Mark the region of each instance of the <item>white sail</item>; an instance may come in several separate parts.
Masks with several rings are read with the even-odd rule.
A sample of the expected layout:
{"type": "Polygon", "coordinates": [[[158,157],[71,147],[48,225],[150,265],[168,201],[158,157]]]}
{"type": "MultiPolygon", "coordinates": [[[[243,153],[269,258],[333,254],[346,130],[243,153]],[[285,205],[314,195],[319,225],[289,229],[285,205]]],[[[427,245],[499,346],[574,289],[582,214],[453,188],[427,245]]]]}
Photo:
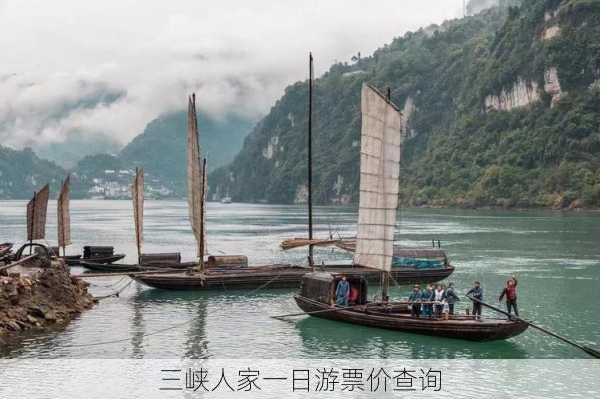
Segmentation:
{"type": "Polygon", "coordinates": [[[401,131],[402,116],[398,108],[371,86],[363,85],[361,99],[362,116],[360,164],[360,190],[359,211],[356,246],[353,264],[390,272],[393,253],[393,246],[399,188],[401,131]]]}
{"type": "Polygon", "coordinates": [[[47,185],[36,193],[34,193],[34,197],[30,200],[27,206],[27,238],[30,242],[32,240],[45,239],[45,232],[47,208],[49,193],[49,186],[47,185]]]}
{"type": "Polygon", "coordinates": [[[71,244],[70,225],[70,176],[67,176],[62,185],[60,193],[57,202],[57,217],[58,239],[58,246],[65,248],[66,246],[71,244]]]}
{"type": "Polygon", "coordinates": [[[200,148],[198,138],[198,129],[195,102],[195,94],[189,98],[188,107],[188,124],[187,147],[187,179],[188,207],[190,222],[197,244],[197,256],[202,259],[206,251],[204,243],[205,236],[204,231],[204,207],[205,187],[203,165],[201,165],[200,148]]]}
{"type": "Polygon", "coordinates": [[[132,187],[132,195],[134,215],[134,220],[136,236],[136,242],[138,254],[138,257],[141,257],[143,237],[143,221],[144,199],[144,175],[143,168],[137,169],[136,167],[136,174],[133,181],[132,187]]]}

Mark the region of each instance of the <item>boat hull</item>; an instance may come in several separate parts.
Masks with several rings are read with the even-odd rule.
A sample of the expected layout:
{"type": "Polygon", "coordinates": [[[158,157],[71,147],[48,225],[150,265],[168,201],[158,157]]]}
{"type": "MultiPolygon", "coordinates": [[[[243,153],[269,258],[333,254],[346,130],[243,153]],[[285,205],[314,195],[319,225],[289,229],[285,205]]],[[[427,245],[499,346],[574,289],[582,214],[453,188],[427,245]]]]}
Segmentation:
{"type": "MultiPolygon", "coordinates": [[[[522,321],[499,319],[484,319],[480,321],[467,318],[460,318],[447,320],[419,318],[412,317],[408,314],[393,313],[388,315],[381,312],[374,312],[353,309],[316,313],[312,316],[371,327],[383,328],[396,331],[474,341],[488,341],[508,339],[525,331],[528,327],[527,323],[522,321]]],[[[330,309],[329,305],[301,296],[297,294],[294,298],[300,308],[306,313],[322,311],[330,309]]]]}
{"type": "MultiPolygon", "coordinates": [[[[310,270],[304,267],[279,265],[248,267],[234,269],[228,268],[216,270],[210,269],[205,273],[189,273],[185,272],[169,274],[156,274],[138,275],[134,277],[137,281],[154,288],[174,290],[196,290],[219,289],[255,289],[260,287],[267,288],[298,288],[304,275],[310,270]]],[[[391,272],[394,281],[400,285],[411,284],[417,282],[424,283],[440,281],[448,277],[454,270],[453,266],[444,268],[419,270],[411,268],[394,268],[391,272]]],[[[337,266],[327,266],[326,271],[343,274],[348,276],[363,277],[370,281],[379,281],[381,273],[376,270],[359,267],[337,266]]]]}
{"type": "Polygon", "coordinates": [[[114,254],[116,255],[105,256],[99,257],[81,258],[66,258],[65,261],[69,266],[76,266],[81,265],[86,262],[92,262],[98,264],[110,264],[118,261],[124,258],[126,256],[123,254],[114,254]]]}

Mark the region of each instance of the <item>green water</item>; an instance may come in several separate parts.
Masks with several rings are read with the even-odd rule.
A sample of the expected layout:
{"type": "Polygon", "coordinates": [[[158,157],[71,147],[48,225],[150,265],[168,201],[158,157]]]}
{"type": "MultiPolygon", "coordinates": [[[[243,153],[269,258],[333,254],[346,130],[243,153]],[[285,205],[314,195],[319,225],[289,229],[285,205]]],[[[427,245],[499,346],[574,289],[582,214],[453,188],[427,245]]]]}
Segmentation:
{"type": "MultiPolygon", "coordinates": [[[[572,358],[587,357],[584,353],[530,329],[523,334],[507,341],[478,343],[400,333],[305,317],[287,322],[275,320],[269,316],[299,311],[291,297],[296,290],[264,290],[250,295],[245,291],[197,292],[175,292],[152,289],[133,283],[117,298],[106,299],[71,323],[63,330],[29,336],[19,345],[4,348],[4,356],[15,358],[55,357],[96,358],[367,358],[572,358]]],[[[475,279],[482,282],[487,302],[495,302],[506,279],[515,273],[519,279],[519,305],[522,316],[584,344],[600,347],[600,306],[596,295],[600,287],[600,213],[520,212],[411,209],[400,211],[397,238],[404,245],[431,245],[431,239],[440,240],[457,270],[450,278],[463,293],[475,279]]],[[[281,253],[278,248],[279,239],[301,236],[305,231],[305,211],[303,207],[210,203],[208,213],[209,250],[214,253],[247,254],[254,265],[279,261],[303,263],[306,255],[304,249],[281,253]]],[[[75,242],[69,251],[77,253],[84,244],[114,245],[117,251],[127,253],[129,262],[134,262],[135,247],[130,203],[126,201],[73,201],[72,206],[72,232],[75,242]]],[[[187,260],[194,256],[194,240],[189,228],[185,203],[147,201],[144,251],[180,251],[187,260]]],[[[316,209],[317,233],[326,236],[330,231],[349,236],[354,234],[356,215],[353,208],[328,207],[316,209]]],[[[0,202],[0,241],[22,239],[24,235],[24,202],[0,202]]],[[[95,295],[103,295],[127,284],[119,277],[96,279],[91,289],[95,295]]],[[[317,259],[348,259],[347,255],[327,249],[317,249],[317,259]]],[[[55,204],[51,202],[49,209],[48,241],[55,239],[55,204]]],[[[392,297],[407,296],[408,289],[393,288],[392,297]]]]}

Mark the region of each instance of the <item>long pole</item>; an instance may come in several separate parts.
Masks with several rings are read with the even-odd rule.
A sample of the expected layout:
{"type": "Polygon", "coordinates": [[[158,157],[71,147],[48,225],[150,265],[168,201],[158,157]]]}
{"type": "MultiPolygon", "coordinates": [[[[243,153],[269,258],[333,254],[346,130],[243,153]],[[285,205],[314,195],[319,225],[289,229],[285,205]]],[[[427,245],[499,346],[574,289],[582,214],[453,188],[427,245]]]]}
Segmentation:
{"type": "MultiPolygon", "coordinates": [[[[312,53],[309,53],[309,79],[308,86],[309,90],[308,113],[308,200],[307,198],[308,206],[308,237],[311,242],[313,238],[312,199],[312,107],[313,85],[313,58],[312,53]]],[[[309,244],[309,252],[308,259],[310,268],[314,266],[313,255],[313,245],[309,244]]]]}
{"type": "Polygon", "coordinates": [[[523,322],[527,324],[533,328],[562,341],[583,351],[596,358],[600,358],[600,352],[594,349],[581,345],[580,345],[573,341],[535,324],[529,321],[523,319],[517,316],[512,315],[509,313],[492,305],[488,304],[473,297],[467,296],[471,300],[502,314],[506,315],[510,318],[523,322]]]}
{"type": "Polygon", "coordinates": [[[37,193],[35,192],[34,191],[33,198],[31,211],[31,215],[30,232],[31,234],[29,238],[30,250],[30,254],[31,256],[33,252],[32,247],[34,233],[35,219],[36,198],[37,193]]]}
{"type": "Polygon", "coordinates": [[[202,178],[201,197],[201,212],[200,217],[201,221],[200,236],[200,241],[199,246],[200,250],[199,259],[202,272],[204,269],[204,264],[205,242],[205,198],[206,176],[206,158],[203,158],[202,178]]]}
{"type": "MultiPolygon", "coordinates": [[[[389,272],[382,272],[381,276],[382,292],[382,301],[387,302],[389,297],[389,272]]],[[[387,87],[386,92],[386,99],[388,103],[391,103],[391,91],[390,87],[387,87]]]]}
{"type": "Polygon", "coordinates": [[[136,215],[135,219],[136,237],[136,242],[138,258],[138,263],[140,262],[141,256],[141,249],[140,236],[139,231],[140,229],[139,222],[140,224],[139,215],[139,170],[136,166],[135,174],[136,173],[134,184],[135,188],[134,193],[135,198],[134,199],[134,204],[135,208],[134,213],[136,215]]]}

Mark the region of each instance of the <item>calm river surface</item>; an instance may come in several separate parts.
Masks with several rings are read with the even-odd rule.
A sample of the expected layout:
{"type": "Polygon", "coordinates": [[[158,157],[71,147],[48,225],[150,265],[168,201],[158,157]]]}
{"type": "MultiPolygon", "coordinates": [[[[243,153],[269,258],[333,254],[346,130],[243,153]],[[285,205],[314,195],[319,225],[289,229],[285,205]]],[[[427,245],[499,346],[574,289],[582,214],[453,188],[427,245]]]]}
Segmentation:
{"type": "MultiPolygon", "coordinates": [[[[268,316],[298,312],[292,297],[295,290],[264,290],[247,296],[243,291],[191,292],[161,291],[133,283],[117,298],[106,299],[76,319],[63,330],[29,337],[18,347],[5,348],[1,356],[15,358],[208,358],[577,358],[586,356],[578,351],[533,330],[507,341],[479,343],[398,333],[306,317],[289,322],[274,320],[268,316]]],[[[400,212],[397,239],[404,245],[431,245],[431,239],[439,239],[457,269],[451,278],[462,293],[476,279],[483,283],[487,301],[495,301],[506,279],[515,273],[519,279],[519,306],[523,316],[585,344],[600,346],[600,244],[600,213],[564,213],[544,211],[519,212],[405,209],[400,212]]],[[[278,248],[279,239],[305,235],[305,207],[210,203],[208,207],[208,245],[210,253],[247,254],[252,265],[279,262],[305,262],[306,251],[301,249],[283,253],[278,248]]],[[[116,251],[126,253],[128,262],[135,262],[135,246],[130,201],[71,201],[73,244],[67,252],[78,253],[85,244],[114,245],[116,251]]],[[[146,201],[144,252],[181,252],[185,260],[194,258],[194,240],[188,223],[186,203],[178,201],[146,201]]],[[[0,206],[0,241],[16,241],[19,245],[25,236],[25,201],[1,201],[0,206]]],[[[354,234],[357,213],[354,208],[322,207],[315,210],[319,231],[325,237],[330,230],[349,236],[354,234]]],[[[92,294],[101,296],[127,284],[127,278],[109,277],[93,280],[92,294]]],[[[49,203],[47,235],[50,243],[54,243],[56,235],[56,202],[49,203]]],[[[332,249],[319,249],[316,257],[321,260],[349,257],[332,249]]],[[[393,288],[392,297],[407,296],[408,289],[393,288]]],[[[75,274],[83,271],[79,268],[73,268],[75,274]]]]}

